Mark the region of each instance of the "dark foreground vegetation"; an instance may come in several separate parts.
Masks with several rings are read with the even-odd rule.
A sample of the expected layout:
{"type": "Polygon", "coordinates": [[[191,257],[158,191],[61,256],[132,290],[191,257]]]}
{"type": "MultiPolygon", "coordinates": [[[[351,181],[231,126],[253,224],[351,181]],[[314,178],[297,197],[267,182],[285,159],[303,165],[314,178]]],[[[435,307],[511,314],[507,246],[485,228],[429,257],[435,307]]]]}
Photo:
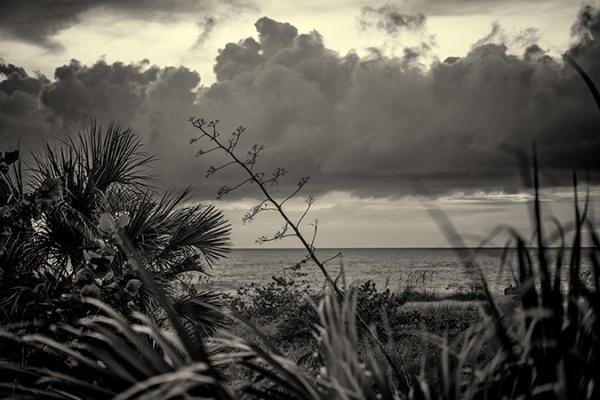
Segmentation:
{"type": "MultiPolygon", "coordinates": [[[[185,204],[186,193],[155,194],[145,168],[152,159],[143,153],[140,142],[132,132],[112,126],[103,131],[94,125],[66,143],[51,145],[23,172],[18,152],[0,153],[0,397],[14,399],[241,399],[600,399],[600,240],[595,223],[589,214],[589,197],[581,207],[574,175],[574,222],[548,229],[541,205],[535,152],[527,175],[535,195],[531,207],[534,236],[531,242],[510,228],[496,229],[492,235],[507,234],[513,253],[504,263],[513,269],[517,295],[506,300],[491,295],[477,262],[476,249],[460,252],[477,277],[470,301],[450,302],[425,293],[378,291],[370,281],[355,286],[334,280],[314,251],[313,241],[305,239],[298,230],[301,220],[294,222],[284,213],[283,202],[275,200],[265,188],[285,172],[279,169],[269,178],[253,169],[261,149],[255,146],[242,161],[234,151],[243,129],[237,130],[228,141],[220,141],[215,122],[193,119],[192,124],[211,142],[249,175],[245,182],[256,184],[267,198],[246,216],[249,221],[266,207],[274,207],[286,222],[283,229],[262,242],[295,235],[307,249],[308,256],[324,275],[325,289],[314,293],[300,282],[279,278],[264,286],[246,286],[234,297],[198,290],[190,283],[227,252],[229,228],[221,213],[212,206],[185,204]],[[591,275],[584,274],[583,264],[591,264],[591,275]]],[[[440,209],[431,213],[454,246],[465,248],[460,236],[440,209]]],[[[219,197],[235,189],[225,186],[219,192],[219,197]]],[[[302,177],[294,196],[308,180],[302,177]]]]}

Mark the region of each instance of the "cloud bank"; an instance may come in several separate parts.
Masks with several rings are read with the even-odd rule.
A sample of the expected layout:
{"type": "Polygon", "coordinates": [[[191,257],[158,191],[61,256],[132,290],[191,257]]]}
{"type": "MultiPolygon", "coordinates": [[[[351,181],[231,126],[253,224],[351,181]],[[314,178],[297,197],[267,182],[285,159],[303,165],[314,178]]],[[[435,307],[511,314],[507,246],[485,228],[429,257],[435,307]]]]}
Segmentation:
{"type": "MultiPolygon", "coordinates": [[[[249,128],[239,147],[241,151],[256,142],[267,145],[261,168],[268,171],[281,165],[293,175],[280,189],[293,188],[299,175],[312,175],[311,191],[318,193],[339,189],[360,196],[380,197],[419,193],[424,189],[414,181],[421,181],[431,194],[442,194],[455,191],[500,191],[513,193],[519,190],[515,158],[505,150],[508,146],[528,150],[535,139],[543,166],[558,178],[550,184],[567,184],[571,168],[589,168],[593,176],[600,176],[600,137],[597,133],[600,116],[582,80],[564,63],[547,55],[535,42],[535,31],[523,32],[523,38],[509,37],[498,28],[487,38],[482,38],[467,55],[434,62],[427,70],[406,59],[415,56],[410,50],[404,57],[390,58],[374,52],[364,59],[353,53],[341,55],[327,48],[318,32],[300,33],[294,26],[264,17],[255,24],[259,36],[226,44],[215,60],[216,83],[208,87],[201,86],[199,74],[184,67],[157,68],[146,62],[131,64],[98,62],[90,67],[75,61],[56,69],[54,81],[40,75],[29,75],[20,67],[3,63],[0,72],[6,78],[0,82],[0,147],[16,141],[32,147],[51,136],[64,135],[91,116],[132,126],[147,139],[151,151],[158,151],[161,159],[156,169],[163,184],[179,186],[195,185],[198,197],[213,198],[217,184],[235,183],[233,170],[205,181],[204,172],[214,159],[194,159],[195,149],[186,145],[194,133],[186,121],[192,115],[221,120],[224,135],[240,123],[249,128]],[[524,54],[508,55],[506,42],[513,40],[528,41],[524,54]]],[[[596,82],[600,82],[600,14],[595,8],[583,7],[573,26],[573,47],[569,51],[596,82]]]]}

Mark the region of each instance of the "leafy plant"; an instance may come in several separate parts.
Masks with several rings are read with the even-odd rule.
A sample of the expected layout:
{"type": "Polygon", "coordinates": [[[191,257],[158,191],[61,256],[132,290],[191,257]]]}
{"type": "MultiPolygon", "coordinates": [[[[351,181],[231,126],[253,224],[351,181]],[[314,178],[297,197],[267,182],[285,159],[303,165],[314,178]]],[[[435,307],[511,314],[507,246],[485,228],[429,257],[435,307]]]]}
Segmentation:
{"type": "Polygon", "coordinates": [[[25,174],[29,178],[24,180],[15,152],[3,154],[2,165],[11,165],[12,171],[3,167],[0,182],[3,190],[0,217],[3,223],[0,253],[2,268],[0,283],[0,322],[32,321],[34,325],[47,325],[52,322],[73,320],[89,312],[78,300],[81,296],[98,298],[127,314],[129,310],[139,310],[159,321],[163,311],[144,285],[130,262],[119,235],[124,232],[139,250],[144,264],[171,297],[180,301],[179,311],[188,314],[185,320],[202,325],[206,332],[211,331],[209,314],[198,315],[197,301],[212,299],[209,294],[195,292],[180,279],[187,275],[205,272],[213,261],[223,256],[228,250],[229,225],[220,211],[209,205],[186,205],[189,192],[157,194],[149,186],[152,181],[146,170],[152,158],[144,153],[140,139],[130,130],[111,125],[104,129],[91,122],[88,130],[56,145],[48,145],[43,153],[35,155],[33,168],[25,174]]]}
{"type": "Polygon", "coordinates": [[[159,327],[147,316],[138,312],[133,313],[133,320],[126,318],[104,303],[92,298],[83,298],[84,302],[98,309],[101,313],[82,318],[73,325],[63,323],[53,327],[53,337],[43,334],[30,334],[19,337],[3,332],[3,336],[7,339],[37,348],[46,355],[43,366],[32,364],[22,367],[10,362],[0,361],[3,378],[0,382],[0,393],[14,398],[97,399],[177,399],[187,395],[197,395],[226,399],[235,398],[220,379],[218,373],[207,358],[197,358],[198,349],[190,346],[191,340],[183,340],[179,332],[172,332],[159,327]]]}

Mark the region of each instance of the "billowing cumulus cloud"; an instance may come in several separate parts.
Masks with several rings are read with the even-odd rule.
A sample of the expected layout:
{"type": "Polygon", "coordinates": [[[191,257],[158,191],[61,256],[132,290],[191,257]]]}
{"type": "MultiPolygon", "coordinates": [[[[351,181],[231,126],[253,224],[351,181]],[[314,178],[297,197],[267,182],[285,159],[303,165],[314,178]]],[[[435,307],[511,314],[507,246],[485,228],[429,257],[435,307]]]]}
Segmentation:
{"type": "Polygon", "coordinates": [[[0,1],[0,33],[24,41],[45,47],[51,51],[61,50],[62,46],[52,37],[62,30],[78,24],[87,13],[98,12],[110,12],[120,16],[125,16],[144,19],[167,20],[187,15],[195,15],[212,11],[224,4],[233,6],[237,8],[250,6],[252,2],[244,0],[230,0],[225,2],[213,0],[99,0],[93,1],[83,0],[21,0],[17,1],[0,1]]]}
{"type": "MultiPolygon", "coordinates": [[[[513,191],[518,189],[514,156],[506,152],[506,148],[513,147],[528,150],[535,139],[544,165],[558,174],[573,167],[600,168],[595,156],[598,149],[596,127],[600,119],[592,99],[580,78],[560,60],[553,59],[529,39],[535,36],[535,31],[525,31],[510,40],[527,41],[528,46],[521,55],[508,54],[506,44],[502,43],[499,28],[464,57],[435,63],[426,71],[406,63],[406,58],[387,58],[380,55],[363,60],[353,53],[342,56],[327,49],[318,33],[298,34],[288,46],[290,30],[283,27],[269,30],[285,32],[279,48],[263,52],[261,24],[257,24],[259,40],[247,39],[237,44],[229,43],[219,56],[215,69],[218,80],[199,100],[205,115],[231,122],[232,118],[247,125],[255,141],[265,143],[272,151],[270,165],[280,163],[296,171],[309,173],[316,177],[314,184],[326,188],[378,194],[401,193],[410,189],[415,178],[428,182],[431,191],[484,188],[513,191]]],[[[594,61],[597,57],[595,25],[589,24],[578,31],[578,60],[600,81],[594,61]]]]}
{"type": "MultiPolygon", "coordinates": [[[[554,184],[569,184],[563,179],[572,169],[589,167],[594,177],[600,175],[600,138],[597,133],[600,116],[584,83],[569,66],[549,55],[529,38],[522,54],[509,54],[505,42],[517,39],[496,33],[477,45],[465,56],[435,62],[426,70],[410,60],[415,57],[410,50],[402,57],[390,58],[374,52],[364,59],[353,53],[341,55],[327,48],[318,32],[301,33],[292,25],[263,18],[256,22],[257,37],[226,44],[217,56],[214,68],[218,81],[209,87],[201,86],[198,74],[185,68],[156,68],[147,63],[129,64],[99,62],[87,67],[75,61],[56,69],[54,82],[42,76],[30,76],[17,66],[3,65],[1,72],[7,77],[0,85],[0,144],[15,138],[37,138],[41,135],[62,134],[85,118],[115,119],[125,125],[131,125],[149,142],[150,150],[159,152],[158,176],[165,185],[184,186],[190,184],[199,187],[198,196],[211,198],[219,184],[236,183],[233,170],[206,180],[203,173],[211,163],[218,164],[219,160],[212,157],[194,159],[195,150],[186,144],[194,133],[187,122],[189,115],[221,120],[223,135],[242,123],[249,129],[239,145],[241,156],[253,142],[267,146],[260,167],[267,171],[282,166],[292,175],[282,182],[281,191],[294,186],[299,175],[312,175],[311,191],[316,193],[334,190],[350,192],[358,196],[379,197],[395,196],[424,190],[414,182],[421,181],[430,193],[498,191],[516,192],[519,188],[515,159],[506,148],[529,149],[535,139],[542,164],[556,179],[554,184]]],[[[593,8],[583,8],[574,26],[574,44],[570,51],[596,82],[600,82],[599,13],[593,8]]]]}
{"type": "Polygon", "coordinates": [[[103,125],[115,120],[122,126],[133,126],[148,144],[150,152],[161,153],[162,161],[157,164],[157,174],[163,184],[172,180],[170,166],[188,158],[188,166],[193,154],[185,144],[190,136],[182,133],[187,126],[187,117],[196,112],[195,103],[200,77],[196,72],[183,67],[173,67],[159,68],[144,61],[138,64],[108,63],[100,61],[91,66],[84,65],[73,59],[69,64],[56,68],[54,82],[42,75],[30,76],[22,69],[9,64],[0,64],[0,71],[5,79],[0,82],[0,148],[10,148],[19,145],[26,151],[37,151],[47,139],[63,137],[85,127],[93,117],[103,125]],[[178,160],[174,164],[169,159],[178,160]]]}

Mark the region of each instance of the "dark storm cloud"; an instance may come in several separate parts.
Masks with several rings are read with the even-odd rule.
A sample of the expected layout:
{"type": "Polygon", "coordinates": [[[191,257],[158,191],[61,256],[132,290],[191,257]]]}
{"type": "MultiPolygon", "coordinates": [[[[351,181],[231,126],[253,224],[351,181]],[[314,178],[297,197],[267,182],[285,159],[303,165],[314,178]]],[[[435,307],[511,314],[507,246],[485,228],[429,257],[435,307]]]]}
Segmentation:
{"type": "Polygon", "coordinates": [[[99,0],[92,1],[85,0],[20,0],[16,1],[0,1],[0,32],[13,38],[45,47],[52,51],[61,50],[62,46],[53,37],[58,32],[79,23],[84,15],[89,12],[111,12],[121,16],[146,19],[171,20],[177,16],[190,15],[194,16],[198,13],[210,12],[224,4],[230,5],[237,8],[251,6],[251,2],[244,0],[230,0],[225,2],[213,0],[99,0]]]}
{"type": "Polygon", "coordinates": [[[576,22],[572,26],[571,31],[573,36],[578,38],[577,42],[571,49],[571,54],[576,57],[585,59],[585,63],[590,63],[592,68],[597,68],[600,62],[597,56],[600,49],[600,12],[595,8],[588,5],[581,8],[578,14],[576,22]]]}
{"type": "Polygon", "coordinates": [[[410,31],[414,31],[422,29],[426,21],[425,14],[419,13],[413,15],[404,13],[401,9],[391,3],[377,8],[369,6],[362,7],[359,19],[359,24],[362,30],[375,29],[382,30],[389,34],[396,34],[406,30],[410,31]]]}
{"type": "MultiPolygon", "coordinates": [[[[228,121],[230,129],[235,122],[246,124],[253,141],[266,144],[271,153],[264,156],[268,167],[282,165],[297,173],[314,175],[316,190],[337,189],[354,191],[364,195],[398,194],[415,189],[411,182],[421,178],[433,192],[484,189],[519,190],[515,156],[505,150],[511,147],[527,150],[536,139],[542,161],[563,184],[561,173],[588,166],[600,174],[600,166],[595,155],[600,149],[597,127],[600,119],[592,99],[580,78],[560,60],[551,58],[536,44],[537,32],[530,29],[510,35],[497,26],[465,56],[435,63],[425,71],[406,61],[419,56],[414,49],[407,49],[403,58],[387,58],[376,52],[364,60],[352,53],[342,56],[327,49],[318,33],[297,34],[290,43],[290,30],[271,21],[285,36],[280,39],[289,44],[267,54],[263,50],[261,24],[257,24],[259,40],[249,39],[227,45],[219,55],[215,69],[218,79],[200,98],[202,115],[228,121]],[[525,47],[520,55],[509,54],[507,47],[525,47]]],[[[600,71],[595,66],[600,55],[594,23],[584,24],[575,38],[580,62],[600,83],[600,71]]],[[[581,14],[580,19],[591,20],[587,15],[591,12],[581,14]]]]}
{"type": "Polygon", "coordinates": [[[0,83],[0,92],[10,95],[16,91],[20,91],[30,95],[37,95],[44,85],[48,84],[49,82],[46,78],[40,75],[36,77],[30,77],[23,68],[10,64],[0,64],[0,74],[4,75],[6,79],[0,83]]]}
{"type": "Polygon", "coordinates": [[[44,90],[41,96],[42,103],[51,110],[55,118],[64,126],[71,126],[96,114],[99,118],[109,117],[120,121],[127,120],[139,110],[145,100],[149,86],[158,79],[159,70],[154,66],[145,71],[143,63],[136,65],[126,65],[118,62],[111,65],[104,62],[98,62],[90,67],[82,65],[77,60],[72,60],[70,64],[55,69],[55,81],[44,90]]]}
{"type": "Polygon", "coordinates": [[[18,145],[25,151],[38,151],[47,139],[63,137],[85,127],[92,117],[104,124],[115,121],[121,125],[134,127],[148,145],[151,152],[159,153],[164,161],[157,164],[157,174],[163,183],[170,182],[173,162],[167,160],[187,161],[189,166],[194,153],[185,147],[189,136],[181,136],[187,125],[187,117],[195,112],[196,91],[200,81],[199,74],[184,67],[173,67],[159,68],[151,65],[146,61],[136,64],[125,64],[118,62],[111,64],[100,61],[91,66],[84,65],[73,59],[69,64],[56,68],[53,82],[43,76],[29,76],[21,68],[0,63],[0,72],[6,77],[0,84],[0,148],[12,148],[18,145]]]}
{"type": "Polygon", "coordinates": [[[261,49],[266,57],[270,56],[283,49],[292,46],[295,39],[298,33],[297,29],[289,23],[281,23],[265,17],[263,17],[256,22],[255,25],[256,29],[259,34],[259,38],[261,49]]]}
{"type": "MultiPolygon", "coordinates": [[[[164,185],[184,186],[190,184],[199,187],[198,197],[212,198],[218,185],[235,183],[235,170],[225,170],[207,180],[203,176],[210,164],[220,164],[212,152],[207,158],[194,159],[195,148],[186,145],[194,133],[185,119],[191,115],[220,120],[224,136],[240,123],[249,128],[239,145],[241,157],[250,145],[260,142],[267,147],[259,168],[268,171],[281,166],[291,171],[279,190],[293,188],[300,175],[312,175],[310,191],[346,190],[364,196],[394,196],[423,190],[413,182],[421,180],[432,194],[456,191],[515,191],[519,189],[515,158],[505,150],[508,146],[528,150],[535,139],[542,163],[562,184],[562,173],[568,174],[572,167],[590,167],[593,176],[600,175],[600,136],[596,133],[600,118],[586,86],[570,67],[546,54],[540,46],[531,43],[520,55],[511,55],[497,37],[476,46],[465,56],[434,63],[427,71],[410,61],[418,50],[408,50],[403,58],[388,58],[375,51],[364,59],[353,53],[341,55],[327,48],[318,32],[299,34],[294,26],[262,17],[256,24],[258,36],[227,44],[219,53],[214,68],[218,81],[209,87],[201,87],[198,74],[185,68],[157,68],[147,64],[98,63],[87,67],[75,61],[56,69],[55,82],[40,76],[30,76],[17,66],[1,66],[6,79],[0,83],[0,146],[17,139],[32,143],[50,135],[67,133],[85,118],[115,119],[123,125],[132,125],[160,158],[156,171],[164,185]]],[[[596,82],[600,82],[599,16],[596,9],[583,9],[574,28],[574,45],[571,52],[596,82]]]]}

